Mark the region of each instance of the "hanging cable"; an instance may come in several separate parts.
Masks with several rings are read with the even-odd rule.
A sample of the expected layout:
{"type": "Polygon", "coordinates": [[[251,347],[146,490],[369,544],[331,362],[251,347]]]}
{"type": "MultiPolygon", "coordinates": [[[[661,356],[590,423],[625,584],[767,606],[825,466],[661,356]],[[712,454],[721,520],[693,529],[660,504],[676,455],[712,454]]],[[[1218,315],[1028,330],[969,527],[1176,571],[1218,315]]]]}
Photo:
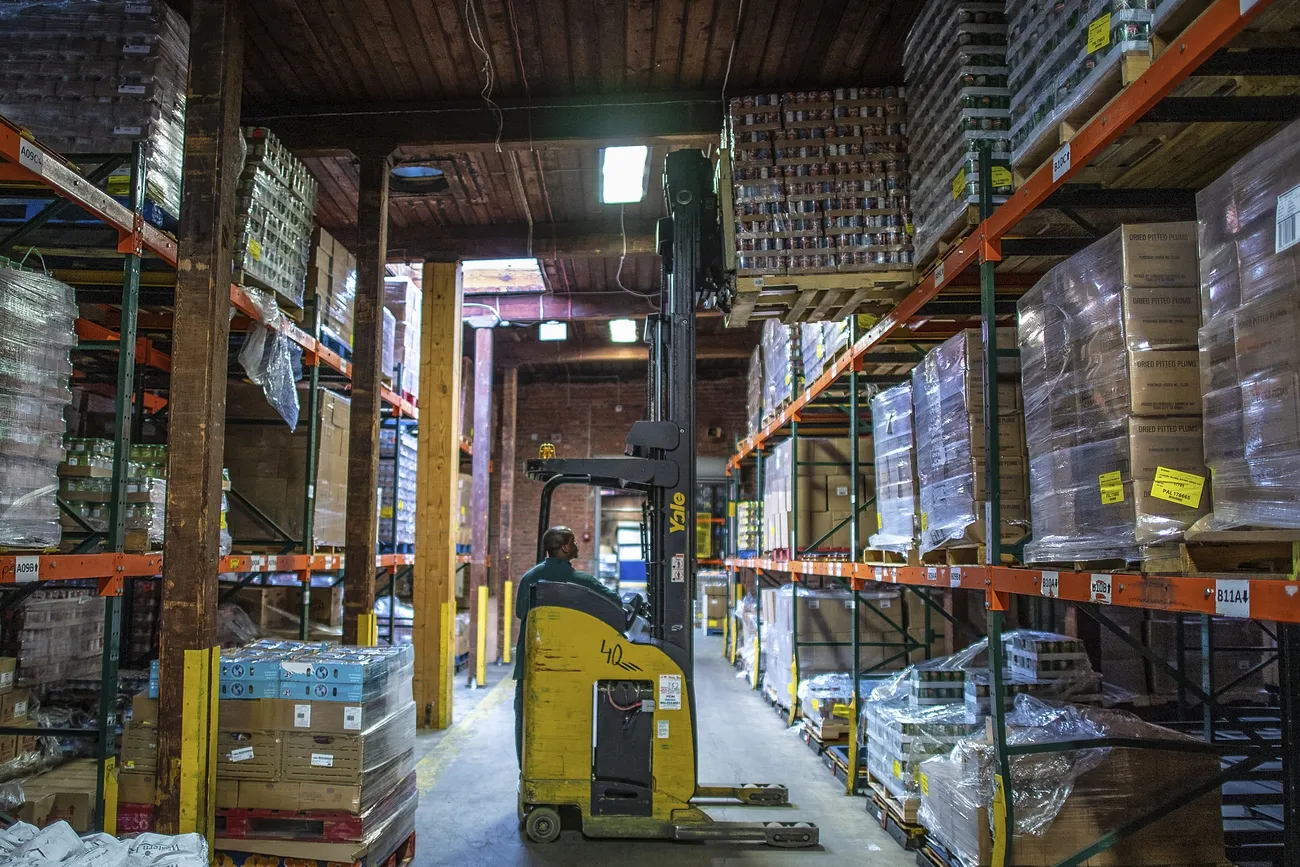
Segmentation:
{"type": "Polygon", "coordinates": [[[658,292],[650,293],[645,293],[625,287],[620,279],[627,253],[627,235],[625,225],[625,205],[620,205],[620,227],[622,238],[622,252],[620,256],[615,282],[619,289],[627,293],[646,300],[653,310],[657,308],[662,291],[662,287],[658,292]]]}
{"type": "Polygon", "coordinates": [[[501,152],[501,140],[503,132],[503,115],[499,106],[492,100],[491,95],[494,83],[494,66],[490,55],[486,47],[486,42],[473,0],[466,0],[465,5],[466,26],[473,46],[483,55],[484,61],[481,71],[484,79],[484,86],[480,94],[491,110],[497,123],[497,132],[494,145],[497,153],[501,152]]]}

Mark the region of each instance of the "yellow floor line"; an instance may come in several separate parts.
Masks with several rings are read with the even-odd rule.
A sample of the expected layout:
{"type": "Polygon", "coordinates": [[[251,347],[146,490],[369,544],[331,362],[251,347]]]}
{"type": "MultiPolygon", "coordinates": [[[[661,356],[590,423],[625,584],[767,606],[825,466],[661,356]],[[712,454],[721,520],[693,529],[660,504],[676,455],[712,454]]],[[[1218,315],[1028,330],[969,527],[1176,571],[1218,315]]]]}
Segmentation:
{"type": "Polygon", "coordinates": [[[475,724],[508,700],[512,700],[515,684],[514,678],[505,677],[493,688],[463,720],[456,720],[445,736],[417,763],[416,770],[418,792],[425,795],[433,788],[441,774],[455,757],[462,741],[475,733],[475,724]]]}

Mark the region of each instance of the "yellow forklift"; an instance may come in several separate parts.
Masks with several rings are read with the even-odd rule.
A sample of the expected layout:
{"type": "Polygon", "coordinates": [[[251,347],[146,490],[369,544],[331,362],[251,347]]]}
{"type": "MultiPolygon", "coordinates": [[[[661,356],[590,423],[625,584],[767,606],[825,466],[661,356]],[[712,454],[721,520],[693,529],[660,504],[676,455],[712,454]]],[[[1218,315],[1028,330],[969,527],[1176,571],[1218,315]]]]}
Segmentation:
{"type": "Polygon", "coordinates": [[[728,308],[731,282],[724,268],[718,194],[711,162],[697,149],[669,153],[663,177],[668,216],[658,222],[657,244],[664,268],[660,311],[647,319],[645,338],[649,348],[648,418],[632,424],[623,458],[529,460],[525,472],[544,484],[539,515],[539,561],[553,493],[560,485],[575,484],[639,492],[645,496],[643,532],[647,597],[622,607],[586,587],[538,581],[525,630],[522,777],[518,807],[527,837],[538,843],[556,840],[563,824],[578,825],[586,837],[748,842],[794,848],[817,846],[818,828],[807,822],[725,822],[712,820],[703,808],[709,805],[788,806],[787,788],[768,784],[711,786],[698,783],[693,666],[693,618],[695,498],[695,311],[699,306],[728,308]]]}

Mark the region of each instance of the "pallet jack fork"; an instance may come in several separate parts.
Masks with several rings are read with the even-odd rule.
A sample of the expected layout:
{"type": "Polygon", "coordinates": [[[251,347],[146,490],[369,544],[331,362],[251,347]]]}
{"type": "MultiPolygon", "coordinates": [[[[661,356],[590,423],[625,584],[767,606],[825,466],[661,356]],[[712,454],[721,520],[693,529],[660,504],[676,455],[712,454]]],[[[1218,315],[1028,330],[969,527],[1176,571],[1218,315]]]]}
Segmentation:
{"type": "Polygon", "coordinates": [[[818,845],[818,827],[806,822],[715,822],[702,808],[710,806],[788,807],[788,790],[780,785],[697,786],[693,635],[696,450],[695,364],[696,308],[729,308],[734,278],[725,271],[718,195],[712,163],[698,150],[678,150],[666,156],[664,191],[669,216],[658,222],[657,238],[664,278],[659,312],[648,317],[644,336],[649,348],[647,419],[632,424],[622,458],[530,459],[525,469],[530,478],[544,482],[539,513],[538,560],[545,556],[540,539],[549,526],[551,498],[559,486],[571,484],[636,492],[645,496],[642,536],[648,598],[628,611],[593,590],[575,584],[537,582],[525,625],[522,776],[518,809],[528,837],[546,843],[559,836],[562,815],[578,813],[585,836],[758,843],[799,849],[818,845]]]}

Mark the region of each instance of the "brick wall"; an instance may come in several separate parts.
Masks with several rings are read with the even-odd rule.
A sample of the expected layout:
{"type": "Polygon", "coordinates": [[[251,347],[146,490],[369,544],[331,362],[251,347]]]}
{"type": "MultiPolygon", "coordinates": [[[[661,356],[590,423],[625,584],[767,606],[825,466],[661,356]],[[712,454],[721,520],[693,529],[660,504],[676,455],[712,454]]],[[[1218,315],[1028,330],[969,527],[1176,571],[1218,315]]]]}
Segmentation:
{"type": "MultiPolygon", "coordinates": [[[[523,461],[537,456],[540,443],[554,442],[558,457],[602,457],[622,455],[626,434],[632,423],[645,417],[645,380],[592,383],[533,383],[519,387],[516,449],[514,523],[511,543],[516,575],[510,576],[514,581],[535,562],[541,484],[528,479],[522,474],[523,461]]],[[[734,440],[745,433],[746,384],[743,377],[699,382],[697,389],[697,446],[699,455],[727,456],[732,453],[734,440]],[[720,436],[709,437],[709,429],[720,429],[720,436]]],[[[577,536],[580,553],[574,567],[593,573],[594,493],[590,488],[564,485],[553,497],[550,523],[570,526],[577,536]]]]}

